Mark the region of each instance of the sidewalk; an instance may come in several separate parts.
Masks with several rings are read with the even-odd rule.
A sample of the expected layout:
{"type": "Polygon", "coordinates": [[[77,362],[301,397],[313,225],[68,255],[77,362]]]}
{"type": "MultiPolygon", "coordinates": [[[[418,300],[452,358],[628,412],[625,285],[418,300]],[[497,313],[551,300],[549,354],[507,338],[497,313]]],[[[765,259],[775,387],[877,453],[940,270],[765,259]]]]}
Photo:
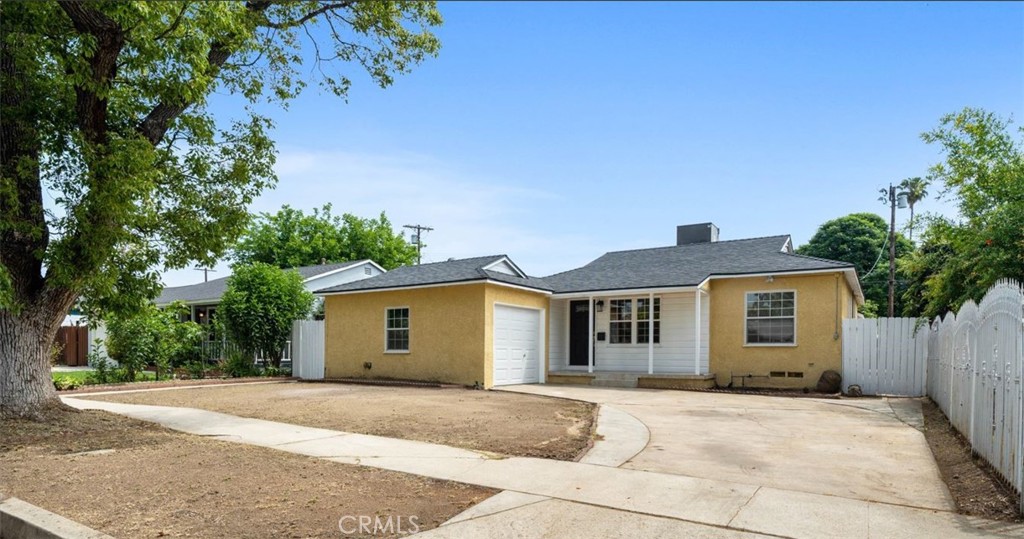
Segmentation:
{"type": "MultiPolygon", "coordinates": [[[[966,517],[950,513],[671,474],[615,468],[614,446],[600,452],[610,465],[515,457],[508,458],[428,443],[348,433],[239,417],[195,409],[121,404],[64,397],[66,403],[80,409],[100,409],[158,423],[177,430],[233,442],[252,444],[334,461],[375,467],[506,490],[475,508],[482,516],[460,515],[452,523],[423,534],[428,537],[458,537],[470,535],[550,537],[634,535],[637,530],[656,535],[740,537],[749,532],[795,537],[845,537],[854,538],[940,536],[945,538],[1007,536],[1024,537],[1024,527],[966,517]]],[[[634,450],[637,442],[628,436],[614,437],[607,443],[631,445],[620,449],[622,454],[634,450]]],[[[637,426],[619,415],[620,432],[636,431],[637,426]]]]}

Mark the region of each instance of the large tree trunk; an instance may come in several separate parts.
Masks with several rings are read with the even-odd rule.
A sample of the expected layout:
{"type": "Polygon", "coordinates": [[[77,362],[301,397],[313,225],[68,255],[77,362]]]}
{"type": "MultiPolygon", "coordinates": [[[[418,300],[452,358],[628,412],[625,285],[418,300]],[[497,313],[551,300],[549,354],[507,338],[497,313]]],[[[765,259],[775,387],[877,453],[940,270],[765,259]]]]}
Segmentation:
{"type": "Polygon", "coordinates": [[[8,310],[0,310],[0,417],[40,417],[45,410],[60,403],[51,378],[50,367],[50,354],[60,322],[54,323],[52,314],[39,309],[24,309],[19,316],[8,310]]]}

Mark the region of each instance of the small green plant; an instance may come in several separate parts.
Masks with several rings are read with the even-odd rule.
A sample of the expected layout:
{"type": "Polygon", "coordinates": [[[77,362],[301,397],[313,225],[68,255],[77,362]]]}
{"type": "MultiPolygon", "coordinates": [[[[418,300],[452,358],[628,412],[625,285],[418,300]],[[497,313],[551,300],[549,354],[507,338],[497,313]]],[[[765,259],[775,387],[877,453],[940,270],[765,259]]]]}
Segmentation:
{"type": "Polygon", "coordinates": [[[191,379],[203,379],[206,375],[206,365],[204,361],[193,361],[185,364],[186,371],[191,379]]]}
{"type": "Polygon", "coordinates": [[[80,379],[68,376],[59,376],[53,379],[53,384],[58,391],[74,390],[82,386],[84,382],[80,379]]]}
{"type": "Polygon", "coordinates": [[[282,369],[271,365],[264,368],[261,374],[265,377],[277,377],[282,375],[282,369]]]}
{"type": "Polygon", "coordinates": [[[221,370],[230,377],[237,378],[257,375],[258,371],[254,364],[252,357],[245,353],[240,351],[234,351],[229,354],[227,361],[222,362],[221,370]]]}
{"type": "Polygon", "coordinates": [[[88,365],[93,369],[90,373],[87,383],[92,384],[107,384],[115,382],[115,368],[108,359],[100,355],[99,348],[103,341],[96,339],[93,349],[89,353],[87,357],[88,365]]]}

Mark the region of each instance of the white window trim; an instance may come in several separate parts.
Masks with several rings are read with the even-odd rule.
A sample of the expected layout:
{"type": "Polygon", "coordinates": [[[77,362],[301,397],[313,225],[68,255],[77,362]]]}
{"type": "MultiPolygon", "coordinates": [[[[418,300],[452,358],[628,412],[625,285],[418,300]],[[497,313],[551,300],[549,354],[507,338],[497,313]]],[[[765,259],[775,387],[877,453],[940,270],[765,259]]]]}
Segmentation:
{"type": "Polygon", "coordinates": [[[798,335],[797,331],[798,325],[798,316],[799,312],[798,305],[798,292],[794,289],[776,289],[772,290],[750,290],[744,292],[742,300],[742,310],[744,322],[743,333],[743,347],[796,347],[798,342],[798,335]],[[748,320],[746,303],[748,294],[772,293],[775,292],[792,292],[794,304],[793,319],[793,343],[747,343],[747,333],[748,320]]]}
{"type": "Polygon", "coordinates": [[[384,354],[409,354],[411,346],[411,308],[407,306],[390,306],[385,307],[384,326],[384,354]],[[405,328],[409,335],[407,348],[404,350],[397,349],[393,350],[388,350],[388,333],[389,329],[401,329],[399,328],[388,328],[388,312],[391,310],[396,310],[399,309],[408,309],[408,315],[409,327],[405,328]]]}
{"type": "MultiPolygon", "coordinates": [[[[648,342],[638,343],[638,324],[640,323],[637,316],[639,311],[638,300],[648,300],[648,297],[637,297],[615,297],[607,298],[608,326],[608,334],[607,345],[615,347],[648,347],[648,342]],[[625,323],[622,321],[615,321],[611,320],[611,301],[616,300],[627,300],[631,301],[631,318],[630,322],[631,330],[631,342],[617,343],[610,342],[612,333],[611,328],[613,323],[625,323]]],[[[653,298],[659,302],[659,318],[655,319],[656,322],[661,322],[661,310],[663,306],[661,301],[662,297],[657,295],[653,298]]],[[[660,348],[661,344],[660,340],[661,334],[659,331],[659,341],[654,343],[654,348],[660,348]]],[[[651,311],[653,315],[653,305],[651,311]]],[[[647,323],[646,318],[643,323],[647,323]]]]}

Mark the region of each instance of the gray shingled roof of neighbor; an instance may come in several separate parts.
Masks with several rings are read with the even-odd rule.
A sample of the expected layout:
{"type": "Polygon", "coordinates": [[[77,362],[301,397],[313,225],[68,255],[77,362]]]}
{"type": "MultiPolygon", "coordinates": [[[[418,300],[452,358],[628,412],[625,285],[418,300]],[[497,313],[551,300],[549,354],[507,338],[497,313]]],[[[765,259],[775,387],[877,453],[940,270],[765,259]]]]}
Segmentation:
{"type": "MultiPolygon", "coordinates": [[[[225,291],[228,277],[223,277],[206,282],[190,285],[174,287],[165,287],[159,296],[153,301],[158,305],[165,305],[175,301],[192,302],[209,300],[218,301],[225,291]]],[[[327,273],[358,265],[368,261],[365,259],[356,261],[292,268],[300,273],[305,280],[327,273]]]]}
{"type": "Polygon", "coordinates": [[[328,288],[317,290],[317,294],[327,294],[357,291],[402,288],[417,286],[440,285],[490,280],[549,292],[552,290],[543,279],[532,277],[523,278],[504,273],[483,269],[488,266],[509,257],[503,255],[485,256],[400,267],[373,277],[328,288]]]}
{"type": "Polygon", "coordinates": [[[677,246],[610,252],[580,268],[544,277],[555,293],[593,292],[632,289],[697,286],[709,277],[764,273],[780,273],[834,269],[839,270],[853,270],[852,264],[792,254],[788,248],[790,237],[785,235],[767,237],[688,244],[677,246]]]}

